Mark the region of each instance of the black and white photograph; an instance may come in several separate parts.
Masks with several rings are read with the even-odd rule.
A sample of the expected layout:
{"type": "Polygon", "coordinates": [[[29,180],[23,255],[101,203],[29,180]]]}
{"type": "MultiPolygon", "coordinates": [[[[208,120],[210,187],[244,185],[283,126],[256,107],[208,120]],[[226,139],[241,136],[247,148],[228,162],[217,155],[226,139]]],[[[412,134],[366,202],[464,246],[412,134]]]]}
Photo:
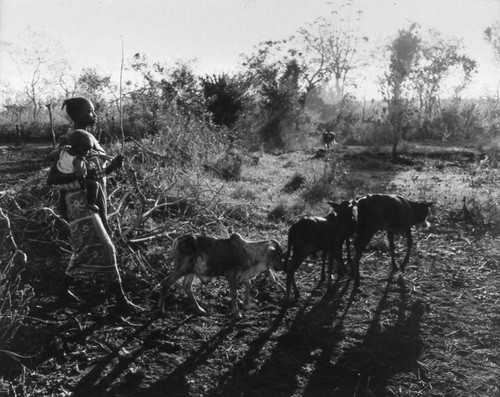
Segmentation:
{"type": "Polygon", "coordinates": [[[0,0],[0,397],[500,397],[500,0],[0,0]]]}

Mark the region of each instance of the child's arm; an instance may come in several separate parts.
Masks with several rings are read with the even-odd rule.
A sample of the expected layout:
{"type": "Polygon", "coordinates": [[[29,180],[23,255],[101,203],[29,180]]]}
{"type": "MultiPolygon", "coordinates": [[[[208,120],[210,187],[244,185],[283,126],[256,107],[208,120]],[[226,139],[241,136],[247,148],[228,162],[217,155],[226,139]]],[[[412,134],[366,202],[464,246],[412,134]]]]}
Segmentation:
{"type": "Polygon", "coordinates": [[[93,168],[88,170],[88,174],[89,178],[96,180],[100,179],[106,176],[115,171],[123,166],[124,157],[120,154],[114,157],[108,156],[107,157],[111,158],[111,162],[107,165],[105,165],[100,169],[93,168]]]}
{"type": "Polygon", "coordinates": [[[93,144],[93,149],[101,153],[104,153],[105,155],[105,151],[104,149],[100,144],[97,139],[93,136],[91,137],[95,138],[93,140],[94,146],[93,144]]]}
{"type": "Polygon", "coordinates": [[[106,168],[106,175],[108,175],[118,169],[122,167],[123,165],[124,158],[122,154],[119,154],[112,159],[110,163],[106,168]]]}

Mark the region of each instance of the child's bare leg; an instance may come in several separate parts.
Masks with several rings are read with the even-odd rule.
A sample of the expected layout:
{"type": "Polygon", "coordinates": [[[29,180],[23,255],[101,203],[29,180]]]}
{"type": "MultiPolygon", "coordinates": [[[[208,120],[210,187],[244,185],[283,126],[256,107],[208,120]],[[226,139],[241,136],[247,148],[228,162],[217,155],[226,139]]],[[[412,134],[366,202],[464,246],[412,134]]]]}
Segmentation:
{"type": "Polygon", "coordinates": [[[87,179],[86,182],[87,204],[90,209],[95,212],[99,212],[99,208],[96,203],[97,203],[98,197],[98,190],[97,181],[87,179]]]}

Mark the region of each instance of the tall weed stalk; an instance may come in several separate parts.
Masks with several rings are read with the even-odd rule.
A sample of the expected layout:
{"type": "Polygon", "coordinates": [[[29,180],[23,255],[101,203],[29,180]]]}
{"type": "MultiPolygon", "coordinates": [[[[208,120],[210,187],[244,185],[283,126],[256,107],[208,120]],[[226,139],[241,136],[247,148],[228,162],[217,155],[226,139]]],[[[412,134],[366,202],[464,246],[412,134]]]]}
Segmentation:
{"type": "Polygon", "coordinates": [[[7,263],[0,268],[0,352],[11,354],[9,350],[14,337],[23,323],[25,317],[29,311],[29,304],[33,296],[33,292],[30,287],[22,284],[19,272],[16,270],[14,258],[11,258],[7,263]]]}
{"type": "Polygon", "coordinates": [[[21,263],[25,264],[27,259],[25,253],[18,248],[11,229],[11,223],[6,211],[0,208],[0,217],[2,228],[2,234],[0,244],[0,352],[16,357],[14,353],[10,351],[14,337],[23,323],[23,320],[29,311],[29,305],[30,301],[33,297],[33,290],[29,286],[22,284],[20,274],[22,267],[15,264],[21,263]]]}
{"type": "Polygon", "coordinates": [[[322,173],[311,180],[307,185],[302,195],[304,200],[309,203],[316,203],[327,198],[334,196],[336,191],[341,183],[346,171],[338,158],[333,158],[326,162],[322,173]]]}

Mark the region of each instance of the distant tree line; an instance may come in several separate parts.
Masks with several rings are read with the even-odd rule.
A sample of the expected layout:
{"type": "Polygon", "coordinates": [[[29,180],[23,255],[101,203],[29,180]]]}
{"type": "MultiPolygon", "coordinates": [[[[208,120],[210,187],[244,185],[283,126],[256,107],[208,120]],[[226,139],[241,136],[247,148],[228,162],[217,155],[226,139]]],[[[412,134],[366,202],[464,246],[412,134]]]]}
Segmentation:
{"type": "MultiPolygon", "coordinates": [[[[182,130],[201,128],[211,135],[254,148],[270,149],[308,147],[318,139],[318,124],[335,130],[340,141],[361,144],[391,144],[396,157],[400,140],[425,139],[445,140],[498,139],[500,132],[500,95],[474,100],[462,99],[462,93],[472,80],[477,69],[477,63],[465,53],[461,42],[435,31],[423,31],[415,22],[398,31],[376,55],[369,53],[369,39],[360,32],[362,13],[353,11],[351,3],[347,3],[331,14],[331,19],[321,18],[298,30],[294,36],[278,41],[269,41],[259,44],[253,54],[244,55],[239,72],[198,77],[188,63],[179,63],[172,66],[150,61],[139,52],[126,62],[125,79],[121,87],[109,77],[90,67],[75,74],[69,66],[54,54],[54,49],[46,47],[46,40],[32,32],[25,48],[9,48],[24,82],[24,89],[16,91],[3,87],[0,114],[0,139],[30,139],[50,137],[47,108],[53,108],[53,127],[56,134],[64,133],[69,125],[58,108],[64,98],[72,96],[86,96],[95,103],[99,121],[96,132],[103,141],[120,140],[122,126],[126,139],[135,139],[168,131],[182,134],[182,130]],[[355,97],[354,93],[368,60],[379,65],[378,83],[381,99],[368,101],[355,97]]],[[[500,70],[500,21],[484,29],[484,38],[490,44],[500,70]]]]}

